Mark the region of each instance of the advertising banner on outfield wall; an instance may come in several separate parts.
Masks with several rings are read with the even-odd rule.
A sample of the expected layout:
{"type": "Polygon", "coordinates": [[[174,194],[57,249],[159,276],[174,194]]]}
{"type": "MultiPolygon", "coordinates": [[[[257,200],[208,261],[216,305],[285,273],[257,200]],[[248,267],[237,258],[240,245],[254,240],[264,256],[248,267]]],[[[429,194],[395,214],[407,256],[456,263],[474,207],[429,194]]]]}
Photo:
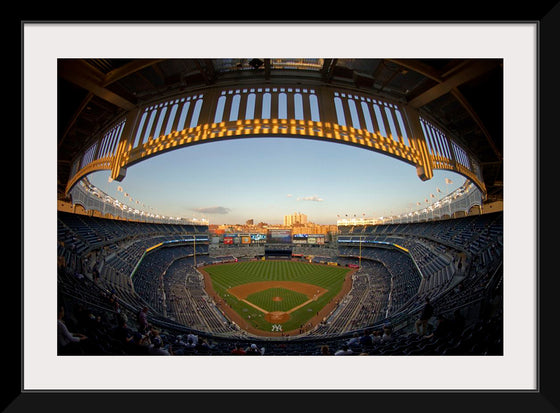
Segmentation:
{"type": "Polygon", "coordinates": [[[323,245],[325,242],[325,235],[321,234],[309,234],[307,240],[308,238],[308,244],[316,244],[323,245]]]}
{"type": "Polygon", "coordinates": [[[294,234],[293,237],[292,242],[295,244],[307,244],[308,242],[308,235],[306,234],[294,234]]]}

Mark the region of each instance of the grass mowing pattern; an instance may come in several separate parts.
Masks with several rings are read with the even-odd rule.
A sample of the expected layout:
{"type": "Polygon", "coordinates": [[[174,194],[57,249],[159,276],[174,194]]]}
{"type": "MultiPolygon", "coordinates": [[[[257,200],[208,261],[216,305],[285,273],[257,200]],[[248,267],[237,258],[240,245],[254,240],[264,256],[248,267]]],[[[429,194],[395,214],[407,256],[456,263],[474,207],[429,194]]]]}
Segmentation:
{"type": "Polygon", "coordinates": [[[286,289],[280,288],[270,288],[270,289],[260,292],[248,295],[247,300],[261,308],[270,312],[277,311],[287,311],[303,303],[308,300],[308,297],[304,294],[286,289]],[[282,297],[282,301],[274,301],[274,297],[282,297]]]}
{"type": "Polygon", "coordinates": [[[344,267],[320,265],[301,262],[283,261],[253,261],[251,262],[231,263],[209,266],[204,269],[210,276],[214,290],[227,302],[230,307],[257,328],[266,331],[271,331],[273,325],[266,321],[262,312],[228,294],[227,289],[244,284],[262,281],[294,281],[316,285],[329,290],[316,300],[293,312],[289,321],[282,325],[284,331],[297,329],[308,321],[321,309],[339,293],[342,287],[345,276],[350,270],[344,267]]]}

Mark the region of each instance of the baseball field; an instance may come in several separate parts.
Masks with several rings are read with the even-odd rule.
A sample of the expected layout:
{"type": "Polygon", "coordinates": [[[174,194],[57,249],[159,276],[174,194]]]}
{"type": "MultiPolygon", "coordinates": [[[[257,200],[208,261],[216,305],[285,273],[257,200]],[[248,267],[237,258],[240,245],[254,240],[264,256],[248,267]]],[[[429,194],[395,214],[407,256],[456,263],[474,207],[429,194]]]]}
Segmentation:
{"type": "Polygon", "coordinates": [[[294,261],[272,261],[268,260],[209,265],[201,269],[206,281],[206,289],[223,311],[242,328],[257,334],[270,336],[298,334],[311,328],[328,315],[351,286],[351,269],[343,267],[294,261]]]}

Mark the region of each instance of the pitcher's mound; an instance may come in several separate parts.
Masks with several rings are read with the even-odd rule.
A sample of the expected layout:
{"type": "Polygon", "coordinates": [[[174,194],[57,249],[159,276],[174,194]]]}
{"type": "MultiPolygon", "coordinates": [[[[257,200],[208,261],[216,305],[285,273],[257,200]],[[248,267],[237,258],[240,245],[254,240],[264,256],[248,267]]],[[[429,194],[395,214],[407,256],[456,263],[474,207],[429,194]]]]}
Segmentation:
{"type": "Polygon", "coordinates": [[[282,297],[276,296],[277,297],[273,297],[272,300],[276,302],[282,301],[282,297]]]}
{"type": "Polygon", "coordinates": [[[290,315],[288,313],[280,311],[275,311],[277,312],[270,312],[265,315],[265,320],[271,323],[280,324],[278,323],[283,323],[289,320],[290,319],[290,315]]]}

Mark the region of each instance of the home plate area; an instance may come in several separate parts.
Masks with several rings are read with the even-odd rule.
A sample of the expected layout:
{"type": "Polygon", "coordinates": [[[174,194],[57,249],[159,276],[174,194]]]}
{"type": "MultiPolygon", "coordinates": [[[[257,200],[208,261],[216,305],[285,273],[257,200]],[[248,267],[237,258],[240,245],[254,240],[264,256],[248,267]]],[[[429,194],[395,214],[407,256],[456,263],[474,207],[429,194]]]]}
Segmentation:
{"type": "MultiPolygon", "coordinates": [[[[280,324],[284,323],[290,319],[290,314],[314,300],[329,291],[319,286],[305,283],[288,281],[264,281],[245,284],[230,288],[228,292],[240,300],[260,311],[264,314],[265,320],[273,324],[280,324]],[[276,288],[288,290],[305,295],[307,300],[285,311],[269,311],[247,300],[250,295],[276,288]]],[[[281,302],[284,298],[278,295],[271,298],[273,302],[281,302]]]]}

